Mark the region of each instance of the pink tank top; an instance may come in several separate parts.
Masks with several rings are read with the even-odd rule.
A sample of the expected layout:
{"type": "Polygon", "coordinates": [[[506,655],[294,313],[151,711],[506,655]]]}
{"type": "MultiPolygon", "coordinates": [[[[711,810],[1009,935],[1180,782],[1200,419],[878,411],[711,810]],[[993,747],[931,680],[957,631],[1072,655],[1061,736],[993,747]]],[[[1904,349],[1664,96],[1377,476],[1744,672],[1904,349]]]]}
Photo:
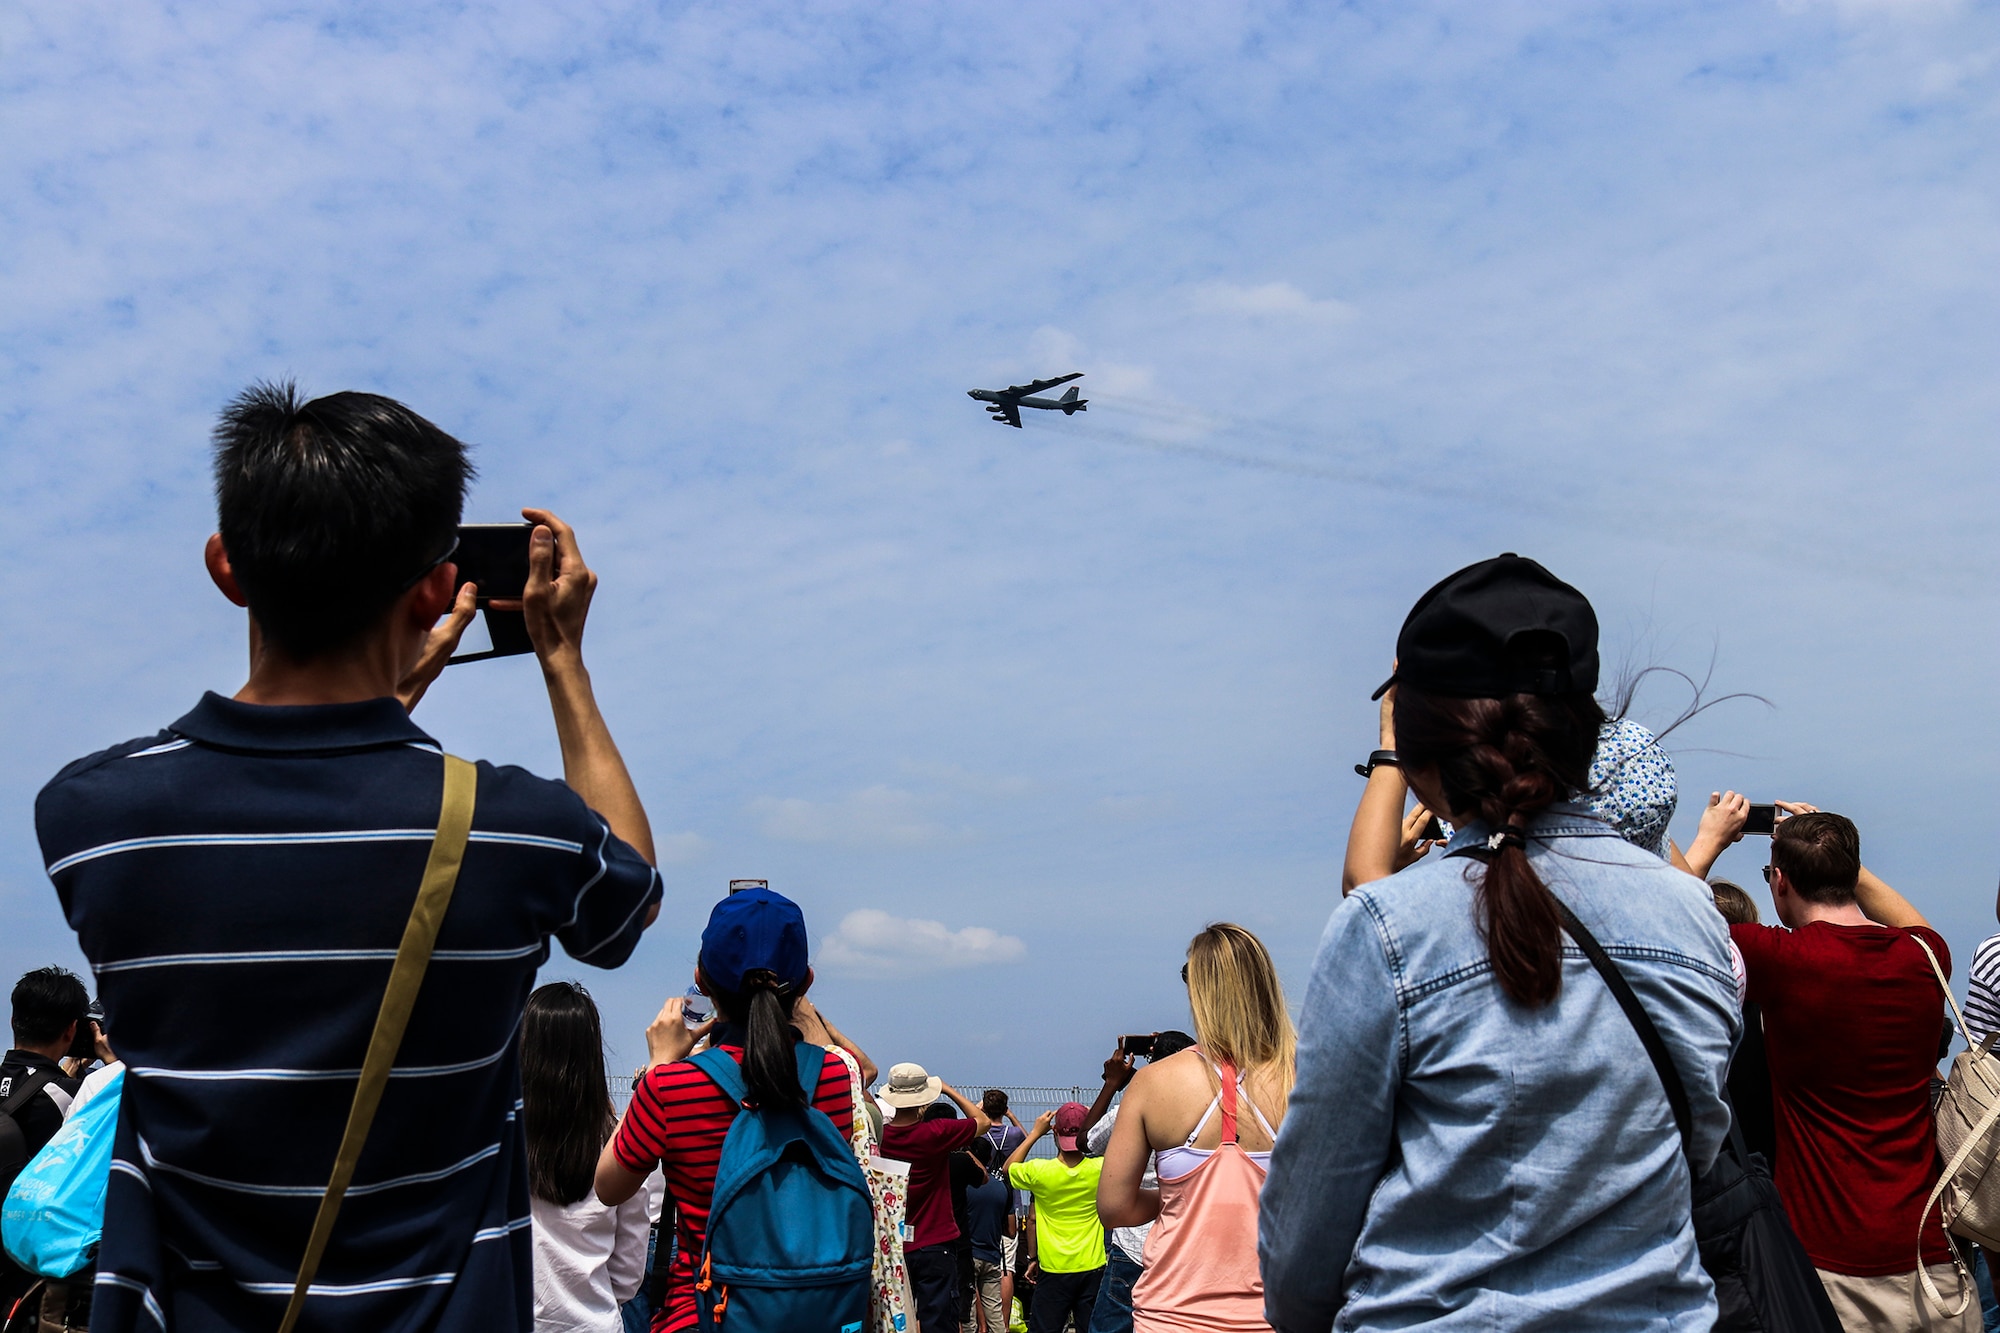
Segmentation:
{"type": "Polygon", "coordinates": [[[1271,1333],[1263,1312],[1263,1290],[1257,1252],[1258,1206],[1266,1168],[1238,1145],[1237,1125],[1239,1078],[1233,1065],[1223,1061],[1217,1068],[1222,1125],[1221,1145],[1187,1172],[1170,1178],[1163,1159],[1159,1183],[1161,1209],[1144,1246],[1144,1271],[1133,1292],[1134,1333],[1271,1333]]]}

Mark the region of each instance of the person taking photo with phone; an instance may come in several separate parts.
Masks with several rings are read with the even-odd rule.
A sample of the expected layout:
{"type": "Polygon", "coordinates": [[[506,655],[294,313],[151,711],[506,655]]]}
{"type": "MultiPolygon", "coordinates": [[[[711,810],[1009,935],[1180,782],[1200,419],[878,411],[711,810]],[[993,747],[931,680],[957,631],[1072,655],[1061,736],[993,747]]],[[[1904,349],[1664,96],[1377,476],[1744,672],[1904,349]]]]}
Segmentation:
{"type": "Polygon", "coordinates": [[[1267,1320],[1280,1333],[1435,1326],[1708,1332],[1718,1319],[1713,1284],[1701,1266],[1692,1221],[1692,1178],[1713,1166],[1729,1124],[1721,1084],[1740,1022],[1724,924],[1704,884],[1629,841],[1580,803],[1606,714],[1598,703],[1598,621],[1587,599],[1534,562],[1509,554],[1462,569],[1427,591],[1403,623],[1390,682],[1397,763],[1415,796],[1455,827],[1443,852],[1355,890],[1335,908],[1318,948],[1300,1018],[1297,1076],[1262,1194],[1259,1239],[1267,1320]],[[1690,1124],[1685,1145],[1658,1069],[1602,973],[1566,940],[1586,931],[1602,944],[1662,1039],[1668,1072],[1685,1088],[1690,1124]]]}
{"type": "MultiPolygon", "coordinates": [[[[231,698],[210,693],[165,730],[71,763],[40,792],[35,820],[49,875],[117,1026],[127,1068],[91,1318],[96,1331],[278,1329],[295,1293],[397,957],[449,810],[447,778],[463,774],[408,711],[444,668],[477,604],[451,560],[471,469],[465,445],[398,402],[368,393],[337,393],[306,402],[291,385],[258,384],[224,410],[213,441],[218,523],[203,556],[215,588],[247,612],[250,676],[231,698]]],[[[521,607],[548,694],[565,780],[479,763],[455,883],[345,1199],[303,1299],[303,1328],[451,1333],[527,1332],[534,1310],[528,1161],[519,1123],[519,1029],[528,992],[552,940],[589,966],[619,966],[657,913],[661,890],[646,814],[595,699],[581,644],[596,582],[571,528],[550,512],[529,508],[531,568],[521,607]]]]}
{"type": "Polygon", "coordinates": [[[1183,968],[1198,1044],[1151,1063],[1133,1077],[1122,1102],[1098,1189],[1098,1209],[1108,1226],[1149,1225],[1142,1272],[1131,1291],[1132,1328],[1138,1333],[1250,1333],[1268,1329],[1257,1251],[1258,1203],[1294,1076],[1296,1039],[1274,963],[1256,935],[1233,923],[1215,923],[1191,941],[1183,968]],[[1154,1187],[1144,1183],[1149,1168],[1157,1173],[1154,1187]]]}

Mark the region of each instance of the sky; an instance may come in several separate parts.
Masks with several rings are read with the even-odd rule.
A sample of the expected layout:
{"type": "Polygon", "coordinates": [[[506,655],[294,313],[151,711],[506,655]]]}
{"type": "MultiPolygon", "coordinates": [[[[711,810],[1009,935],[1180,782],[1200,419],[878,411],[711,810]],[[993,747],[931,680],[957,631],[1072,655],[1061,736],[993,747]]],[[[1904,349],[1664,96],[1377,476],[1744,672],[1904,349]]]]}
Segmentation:
{"type": "MultiPolygon", "coordinates": [[[[883,1064],[914,1059],[957,1084],[1091,1084],[1118,1034],[1189,1024],[1177,973],[1190,935],[1221,918],[1260,932],[1297,1000],[1327,915],[1397,628],[1415,596],[1452,569],[1508,549],[1536,557],[1594,600],[1614,667],[1682,671],[1726,701],[1674,733],[1683,844],[1710,789],[1813,802],[1856,819],[1868,863],[1933,919],[1962,958],[1995,924],[1994,510],[2000,386],[2000,6],[1967,0],[1266,4],[249,3],[68,0],[0,10],[0,486],[22,572],[0,584],[0,970],[82,963],[41,868],[32,797],[65,761],[162,726],[245,675],[244,619],[207,583],[208,435],[220,406],[254,379],[391,394],[475,446],[470,521],[548,505],[573,523],[601,581],[585,652],[660,842],[667,894],[660,921],[618,972],[551,959],[544,976],[583,978],[603,1006],[616,1068],[641,1058],[645,1020],[687,984],[705,914],[732,877],[765,877],[806,909],[823,1007],[883,1064]],[[964,393],[1075,370],[1089,410],[999,428],[964,393]]],[[[453,667],[416,717],[454,752],[559,773],[555,736],[532,660],[453,667]]],[[[1663,725],[1688,705],[1688,687],[1654,673],[1633,715],[1663,725]]],[[[1716,871],[1756,887],[1763,849],[1748,839],[1716,871]]]]}

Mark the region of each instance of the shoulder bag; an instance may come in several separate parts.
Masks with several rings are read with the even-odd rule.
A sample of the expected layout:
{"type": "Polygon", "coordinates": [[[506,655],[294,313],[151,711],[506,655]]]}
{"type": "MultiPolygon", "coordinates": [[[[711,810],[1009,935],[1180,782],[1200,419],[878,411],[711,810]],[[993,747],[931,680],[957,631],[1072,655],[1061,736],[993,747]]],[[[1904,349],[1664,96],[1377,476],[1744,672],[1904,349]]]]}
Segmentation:
{"type": "MultiPolygon", "coordinates": [[[[1997,1033],[1976,1044],[1934,952],[1922,938],[1912,933],[1909,937],[1924,951],[1968,1048],[1955,1058],[1934,1114],[1938,1150],[1945,1163],[1918,1222],[1918,1270],[1927,1298],[1948,1317],[1962,1312],[1971,1297],[1963,1293],[1957,1310],[1947,1310],[1922,1261],[1922,1231],[1933,1207],[1941,1207],[1941,1221],[1948,1232],[2000,1251],[2000,1172],[1993,1169],[2000,1146],[1992,1132],[2000,1117],[2000,1058],[1992,1053],[1997,1033]]],[[[1954,1247],[1953,1255],[1967,1292],[1972,1286],[1954,1247]]]]}
{"type": "Polygon", "coordinates": [[[1692,1116],[1687,1092],[1663,1039],[1618,966],[1559,898],[1556,903],[1563,925],[1604,980],[1643,1045],[1666,1092],[1693,1181],[1692,1217],[1700,1259],[1716,1288],[1719,1311],[1717,1333],[1841,1333],[1841,1325],[1815,1269],[1793,1231],[1763,1159],[1747,1152],[1732,1107],[1730,1132],[1723,1152],[1705,1175],[1694,1176],[1691,1151],[1692,1116]]]}
{"type": "Polygon", "coordinates": [[[395,959],[368,1046],[342,1138],[279,1331],[293,1333],[371,1127],[430,960],[438,932],[452,897],[469,837],[476,796],[477,770],[471,762],[446,754],[439,820],[418,892],[395,959]]]}

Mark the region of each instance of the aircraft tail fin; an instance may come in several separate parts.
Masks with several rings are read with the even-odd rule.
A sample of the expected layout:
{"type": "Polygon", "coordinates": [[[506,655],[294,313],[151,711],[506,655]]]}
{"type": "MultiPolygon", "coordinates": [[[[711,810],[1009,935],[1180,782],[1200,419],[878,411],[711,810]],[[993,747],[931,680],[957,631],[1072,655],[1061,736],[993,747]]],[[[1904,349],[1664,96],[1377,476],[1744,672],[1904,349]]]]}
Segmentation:
{"type": "Polygon", "coordinates": [[[1078,388],[1072,386],[1062,397],[1058,402],[1065,415],[1072,415],[1076,412],[1087,409],[1087,400],[1080,400],[1078,388]]]}

